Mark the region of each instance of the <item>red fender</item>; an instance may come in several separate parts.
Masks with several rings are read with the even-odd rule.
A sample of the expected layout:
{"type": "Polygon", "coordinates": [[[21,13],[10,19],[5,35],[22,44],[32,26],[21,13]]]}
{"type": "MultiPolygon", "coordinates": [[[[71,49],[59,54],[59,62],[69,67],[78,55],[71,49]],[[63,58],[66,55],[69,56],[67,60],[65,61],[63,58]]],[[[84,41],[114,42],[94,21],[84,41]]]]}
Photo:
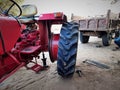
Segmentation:
{"type": "Polygon", "coordinates": [[[20,31],[21,27],[17,20],[15,18],[11,17],[0,17],[0,54],[4,54],[5,52],[9,52],[14,46],[17,40],[20,35],[20,31]]]}
{"type": "Polygon", "coordinates": [[[20,31],[21,27],[17,20],[15,18],[11,17],[4,17],[0,16],[0,82],[1,82],[12,74],[18,69],[24,65],[21,63],[10,53],[12,48],[13,48],[16,42],[20,35],[20,31]]]}

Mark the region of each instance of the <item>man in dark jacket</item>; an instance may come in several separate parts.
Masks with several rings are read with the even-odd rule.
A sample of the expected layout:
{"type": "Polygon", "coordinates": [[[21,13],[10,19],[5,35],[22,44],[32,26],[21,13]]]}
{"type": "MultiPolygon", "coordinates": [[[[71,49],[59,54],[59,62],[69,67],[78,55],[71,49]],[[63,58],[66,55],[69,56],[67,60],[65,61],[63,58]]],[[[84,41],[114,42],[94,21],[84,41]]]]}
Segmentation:
{"type": "Polygon", "coordinates": [[[116,48],[120,48],[120,37],[114,39],[114,43],[119,47],[116,48]]]}
{"type": "Polygon", "coordinates": [[[116,38],[115,37],[114,42],[114,43],[118,46],[113,49],[113,51],[115,51],[119,49],[120,49],[120,36],[116,38]]]}

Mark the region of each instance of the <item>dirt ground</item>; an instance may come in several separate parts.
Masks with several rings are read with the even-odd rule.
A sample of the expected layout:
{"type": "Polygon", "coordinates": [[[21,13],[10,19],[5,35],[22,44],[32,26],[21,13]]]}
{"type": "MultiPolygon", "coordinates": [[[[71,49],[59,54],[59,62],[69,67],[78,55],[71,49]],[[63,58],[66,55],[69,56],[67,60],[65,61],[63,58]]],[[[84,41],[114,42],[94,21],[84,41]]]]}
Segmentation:
{"type": "Polygon", "coordinates": [[[38,74],[37,74],[30,70],[26,70],[24,67],[22,68],[6,80],[0,84],[0,90],[120,90],[120,56],[119,54],[120,50],[114,51],[111,50],[115,47],[115,45],[112,41],[112,43],[110,46],[106,47],[102,46],[102,44],[101,39],[95,37],[91,37],[89,43],[87,44],[81,44],[79,41],[78,48],[77,61],[76,66],[76,70],[78,69],[82,71],[83,74],[80,78],[76,72],[72,78],[70,78],[66,79],[61,77],[57,74],[56,67],[56,63],[51,63],[48,57],[48,59],[49,63],[47,64],[51,67],[49,69],[45,71],[42,71],[38,74]],[[109,69],[101,68],[85,63],[82,62],[85,60],[88,59],[96,61],[104,64],[110,67],[109,69]],[[102,47],[96,47],[100,45],[102,47]]]}

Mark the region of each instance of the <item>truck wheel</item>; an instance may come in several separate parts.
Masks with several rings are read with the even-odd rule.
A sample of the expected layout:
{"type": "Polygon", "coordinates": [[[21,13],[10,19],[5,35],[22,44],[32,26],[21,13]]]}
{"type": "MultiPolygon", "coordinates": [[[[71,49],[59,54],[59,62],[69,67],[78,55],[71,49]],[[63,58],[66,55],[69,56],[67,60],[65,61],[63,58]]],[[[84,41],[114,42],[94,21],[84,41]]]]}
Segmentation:
{"type": "Polygon", "coordinates": [[[84,36],[82,32],[80,32],[80,39],[81,43],[88,43],[89,39],[89,36],[84,36]]]}
{"type": "Polygon", "coordinates": [[[104,33],[102,37],[102,42],[104,46],[109,46],[111,44],[112,38],[112,34],[110,33],[104,33]]]}
{"type": "Polygon", "coordinates": [[[57,68],[58,74],[63,77],[68,77],[73,76],[75,70],[76,60],[77,51],[78,39],[78,24],[73,22],[66,22],[68,23],[64,23],[61,29],[59,42],[58,45],[58,53],[57,68]]]}

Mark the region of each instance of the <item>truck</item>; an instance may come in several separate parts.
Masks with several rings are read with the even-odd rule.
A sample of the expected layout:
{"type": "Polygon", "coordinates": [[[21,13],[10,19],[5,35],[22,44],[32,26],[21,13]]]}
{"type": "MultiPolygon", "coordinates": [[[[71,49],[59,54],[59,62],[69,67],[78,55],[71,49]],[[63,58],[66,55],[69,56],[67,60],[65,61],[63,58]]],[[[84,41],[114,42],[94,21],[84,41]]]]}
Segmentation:
{"type": "Polygon", "coordinates": [[[120,14],[116,14],[111,12],[111,10],[108,10],[106,15],[102,15],[98,17],[87,18],[81,19],[77,22],[79,23],[80,39],[81,43],[88,43],[89,41],[90,36],[96,36],[100,38],[102,38],[102,42],[103,46],[109,46],[111,43],[112,39],[118,37],[120,34],[119,32],[120,28],[120,14]]]}

